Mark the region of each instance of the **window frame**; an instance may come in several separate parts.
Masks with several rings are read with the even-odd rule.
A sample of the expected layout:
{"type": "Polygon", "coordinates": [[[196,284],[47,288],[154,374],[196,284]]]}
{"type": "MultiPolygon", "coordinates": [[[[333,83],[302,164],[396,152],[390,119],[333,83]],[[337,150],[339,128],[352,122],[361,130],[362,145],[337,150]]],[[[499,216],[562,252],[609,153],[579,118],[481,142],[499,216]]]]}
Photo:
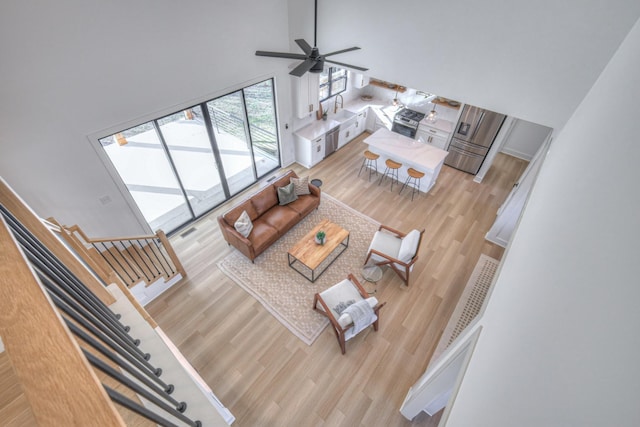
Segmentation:
{"type": "Polygon", "coordinates": [[[344,92],[347,90],[348,80],[348,72],[346,68],[332,66],[327,69],[328,78],[326,83],[319,83],[319,93],[322,93],[322,89],[328,86],[328,91],[327,89],[328,96],[324,98],[320,98],[320,102],[326,101],[332,97],[344,92]],[[335,93],[332,93],[332,88],[334,83],[339,81],[344,79],[344,89],[335,93]],[[344,75],[337,77],[333,77],[334,70],[344,70],[344,75]]]}

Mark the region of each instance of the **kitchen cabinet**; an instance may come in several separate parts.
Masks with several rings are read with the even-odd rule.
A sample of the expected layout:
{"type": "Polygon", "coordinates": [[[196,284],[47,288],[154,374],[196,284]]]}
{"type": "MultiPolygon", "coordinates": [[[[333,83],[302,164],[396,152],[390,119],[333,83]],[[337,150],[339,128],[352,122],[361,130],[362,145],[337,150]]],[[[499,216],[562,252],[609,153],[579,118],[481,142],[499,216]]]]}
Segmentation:
{"type": "Polygon", "coordinates": [[[369,82],[370,78],[360,73],[354,73],[352,83],[353,81],[353,87],[356,88],[363,88],[369,84],[369,82]]]}
{"type": "Polygon", "coordinates": [[[365,108],[365,109],[358,113],[356,117],[355,130],[354,137],[358,136],[363,133],[366,129],[366,123],[368,111],[368,108],[365,108]]]}
{"type": "Polygon", "coordinates": [[[319,98],[319,74],[315,73],[306,73],[300,77],[292,77],[296,108],[296,116],[300,118],[308,117],[307,116],[318,108],[319,98]]]}
{"type": "Polygon", "coordinates": [[[342,147],[352,140],[356,135],[356,122],[354,121],[350,123],[348,122],[342,125],[339,132],[338,149],[342,147]],[[346,124],[346,126],[343,130],[343,128],[346,124]]]}
{"type": "Polygon", "coordinates": [[[307,139],[300,136],[296,135],[294,140],[296,161],[303,166],[307,168],[310,168],[324,159],[325,151],[325,135],[322,135],[312,140],[307,139]]]}
{"type": "Polygon", "coordinates": [[[421,141],[434,147],[446,150],[447,143],[449,138],[450,134],[443,131],[439,129],[425,125],[421,122],[416,133],[415,139],[421,141]]]}
{"type": "Polygon", "coordinates": [[[376,121],[376,115],[374,111],[373,111],[371,107],[370,107],[366,109],[366,115],[367,113],[365,129],[370,132],[373,132],[374,130],[375,125],[376,121]]]}

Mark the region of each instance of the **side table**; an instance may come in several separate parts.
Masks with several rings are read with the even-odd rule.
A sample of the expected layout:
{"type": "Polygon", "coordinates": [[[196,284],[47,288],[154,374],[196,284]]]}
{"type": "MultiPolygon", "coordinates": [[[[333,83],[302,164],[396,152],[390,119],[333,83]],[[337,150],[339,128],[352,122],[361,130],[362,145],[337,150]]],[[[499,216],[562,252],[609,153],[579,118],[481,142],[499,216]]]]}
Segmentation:
{"type": "MultiPolygon", "coordinates": [[[[365,281],[376,284],[381,279],[383,275],[383,271],[379,266],[375,265],[367,264],[362,269],[361,274],[365,281]]],[[[377,289],[374,289],[373,292],[367,292],[370,294],[376,293],[377,289]]]]}

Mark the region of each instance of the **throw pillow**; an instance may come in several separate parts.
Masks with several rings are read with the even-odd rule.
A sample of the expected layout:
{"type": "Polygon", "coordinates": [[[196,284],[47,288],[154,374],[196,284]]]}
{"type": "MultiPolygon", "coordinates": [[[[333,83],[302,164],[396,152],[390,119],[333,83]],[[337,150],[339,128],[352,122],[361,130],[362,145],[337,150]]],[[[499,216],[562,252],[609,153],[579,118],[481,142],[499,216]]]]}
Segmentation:
{"type": "Polygon", "coordinates": [[[297,178],[291,177],[290,181],[294,186],[296,195],[300,196],[301,195],[306,195],[310,194],[309,185],[309,177],[308,176],[301,178],[297,178]]]}
{"type": "Polygon", "coordinates": [[[252,230],[253,226],[252,222],[246,210],[241,213],[238,219],[234,224],[234,228],[244,237],[247,238],[252,230]]]}
{"type": "Polygon", "coordinates": [[[407,234],[403,239],[400,247],[398,255],[398,259],[406,263],[410,262],[413,257],[415,256],[420,238],[420,232],[414,229],[407,234]]]}
{"type": "Polygon", "coordinates": [[[277,190],[279,202],[279,205],[285,205],[294,201],[298,198],[295,192],[295,188],[293,182],[283,187],[278,187],[277,190]]]}
{"type": "Polygon", "coordinates": [[[341,315],[344,310],[349,306],[355,303],[355,300],[352,299],[345,302],[343,301],[339,302],[333,309],[335,311],[340,315],[341,315]]]}

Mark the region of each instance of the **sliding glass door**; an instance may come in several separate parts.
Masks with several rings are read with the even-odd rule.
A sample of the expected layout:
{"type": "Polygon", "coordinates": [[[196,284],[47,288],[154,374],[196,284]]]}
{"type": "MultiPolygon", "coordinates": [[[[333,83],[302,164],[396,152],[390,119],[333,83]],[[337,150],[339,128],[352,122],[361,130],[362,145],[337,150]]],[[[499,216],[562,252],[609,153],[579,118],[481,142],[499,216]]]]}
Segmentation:
{"type": "Polygon", "coordinates": [[[184,189],[187,200],[195,216],[201,215],[227,199],[221,184],[221,180],[203,117],[201,106],[196,106],[189,109],[179,112],[158,120],[159,129],[179,178],[184,189]]]}
{"type": "Polygon", "coordinates": [[[202,215],[254,183],[259,179],[280,166],[273,84],[271,79],[240,90],[168,115],[100,139],[101,144],[145,219],[153,230],[161,229],[169,233],[202,215]]]}

